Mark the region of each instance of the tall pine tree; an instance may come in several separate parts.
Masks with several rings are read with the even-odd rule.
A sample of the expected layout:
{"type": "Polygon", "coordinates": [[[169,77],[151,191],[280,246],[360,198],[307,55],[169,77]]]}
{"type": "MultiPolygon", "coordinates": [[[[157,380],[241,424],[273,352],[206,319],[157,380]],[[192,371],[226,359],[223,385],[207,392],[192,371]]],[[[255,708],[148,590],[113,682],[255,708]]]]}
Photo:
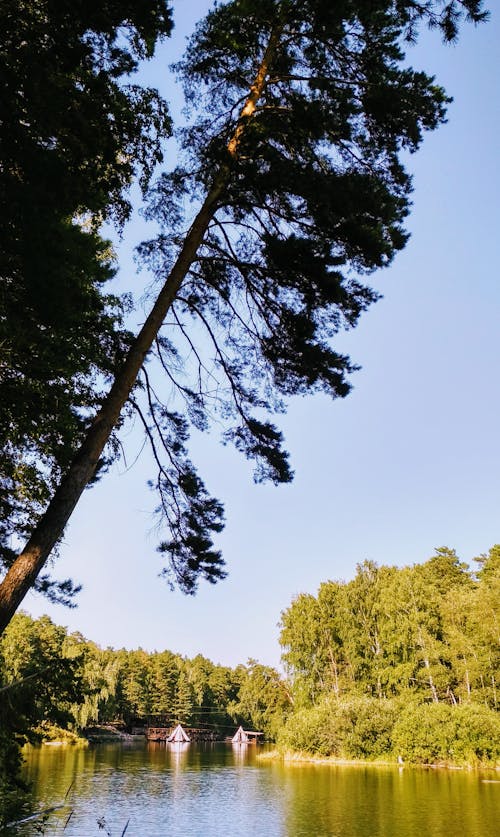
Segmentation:
{"type": "MultiPolygon", "coordinates": [[[[147,0],[141,4],[111,0],[95,3],[31,0],[21,3],[5,0],[0,6],[0,74],[3,82],[0,109],[0,416],[0,567],[8,568],[16,556],[16,545],[28,537],[80,444],[106,390],[105,381],[113,377],[130,341],[122,322],[123,302],[106,289],[115,272],[112,252],[97,230],[106,218],[121,226],[131,210],[127,193],[134,177],[138,177],[145,190],[156,163],[162,158],[161,144],[170,127],[166,106],[156,91],[131,83],[131,76],[141,60],[151,57],[156,41],[171,30],[170,14],[164,0],[147,0]]],[[[56,584],[44,575],[34,582],[39,590],[67,601],[73,591],[71,583],[56,584]]]]}
{"type": "Polygon", "coordinates": [[[142,246],[142,255],[164,283],[85,439],[36,528],[0,586],[0,626],[4,626],[42,569],[84,489],[93,476],[138,377],[142,376],[146,404],[133,397],[158,464],[157,486],[171,537],[162,546],[167,572],[191,593],[201,575],[213,582],[224,575],[223,562],[211,539],[222,527],[222,506],[208,494],[187,455],[188,420],[203,427],[217,408],[231,418],[225,437],[257,464],[256,478],[284,482],[292,478],[280,431],[261,414],[281,408],[289,395],[323,390],[334,397],[347,395],[352,363],[331,346],[338,329],[354,326],[363,310],[377,298],[361,277],[387,264],[405,244],[404,220],[408,212],[411,185],[400,159],[401,150],[418,148],[424,130],[434,128],[444,119],[446,95],[430,76],[407,67],[402,45],[424,22],[439,27],[447,41],[455,38],[462,15],[476,21],[484,17],[481,0],[251,0],[233,0],[214,9],[199,26],[179,69],[196,115],[184,138],[185,164],[160,179],[152,195],[149,213],[163,229],[158,237],[142,246]],[[143,363],[154,346],[168,379],[187,403],[184,416],[159,402],[143,363]],[[186,324],[190,316],[205,329],[213,349],[216,375],[209,373],[186,324]],[[187,384],[175,376],[181,357],[172,335],[180,333],[196,360],[193,381],[187,384]],[[181,203],[200,206],[192,218],[182,219],[181,203]],[[178,326],[162,328],[168,311],[178,326]]]}

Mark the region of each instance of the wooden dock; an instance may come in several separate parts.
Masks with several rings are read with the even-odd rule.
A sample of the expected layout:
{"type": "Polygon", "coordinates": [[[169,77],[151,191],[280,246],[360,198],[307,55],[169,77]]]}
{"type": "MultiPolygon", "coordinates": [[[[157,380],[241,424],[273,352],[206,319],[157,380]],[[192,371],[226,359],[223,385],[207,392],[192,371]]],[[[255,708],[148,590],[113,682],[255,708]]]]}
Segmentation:
{"type": "MultiPolygon", "coordinates": [[[[176,725],[167,727],[153,726],[146,727],[145,734],[147,740],[153,742],[166,742],[170,735],[174,732],[176,725]]],[[[208,741],[213,742],[219,740],[219,736],[214,732],[210,730],[190,727],[183,727],[191,741],[208,741]]]]}

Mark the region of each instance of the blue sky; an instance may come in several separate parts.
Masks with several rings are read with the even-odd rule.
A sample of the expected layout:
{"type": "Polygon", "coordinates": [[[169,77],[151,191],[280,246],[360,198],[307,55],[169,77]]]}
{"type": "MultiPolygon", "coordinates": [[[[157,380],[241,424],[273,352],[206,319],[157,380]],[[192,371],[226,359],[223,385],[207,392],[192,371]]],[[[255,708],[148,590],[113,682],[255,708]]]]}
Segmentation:
{"type": "MultiPolygon", "coordinates": [[[[344,401],[331,402],[322,396],[294,400],[282,423],[296,476],[292,486],[254,486],[249,464],[231,449],[220,446],[216,434],[193,439],[192,455],[211,492],[225,502],[227,526],[220,540],[230,577],[215,587],[202,583],[195,598],[172,592],[157,576],[161,566],[152,514],[154,498],[145,486],[153,471],[146,455],[127,471],[122,461],[94,489],[86,492],[67,530],[55,572],[58,577],[71,576],[84,584],[77,610],[68,611],[30,593],[22,606],[35,617],[43,613],[104,646],[171,650],[191,657],[200,652],[214,661],[234,666],[252,657],[272,666],[279,663],[278,624],[280,613],[299,592],[315,592],[322,580],[351,578],[359,561],[402,565],[426,560],[439,545],[451,546],[467,562],[500,540],[500,458],[498,361],[500,352],[498,259],[500,178],[498,161],[500,126],[498,46],[500,39],[500,16],[496,12],[487,26],[464,28],[458,45],[444,47],[436,34],[424,35],[411,58],[412,64],[434,74],[453,97],[448,123],[426,137],[421,150],[408,161],[414,176],[413,210],[408,225],[413,238],[391,268],[372,277],[372,283],[384,296],[353,331],[341,337],[337,345],[363,367],[353,378],[354,390],[344,401]]],[[[168,63],[176,58],[192,25],[210,5],[200,1],[180,5],[175,35],[145,72],[148,83],[162,86],[168,63]]],[[[143,227],[132,223],[121,248],[124,268],[120,282],[139,294],[147,276],[134,276],[128,253],[141,238],[143,227]]],[[[130,464],[140,446],[133,432],[125,443],[130,464]]]]}

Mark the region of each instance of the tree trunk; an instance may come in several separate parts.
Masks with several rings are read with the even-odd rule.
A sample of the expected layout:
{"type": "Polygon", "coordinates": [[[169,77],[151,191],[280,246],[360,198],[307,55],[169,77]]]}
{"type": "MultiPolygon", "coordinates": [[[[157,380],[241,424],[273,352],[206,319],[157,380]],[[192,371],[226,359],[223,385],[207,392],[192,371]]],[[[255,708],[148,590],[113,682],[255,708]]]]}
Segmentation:
{"type": "Polygon", "coordinates": [[[337,662],[333,654],[333,651],[331,647],[329,647],[329,655],[330,659],[331,669],[333,673],[333,689],[336,697],[339,697],[340,692],[338,672],[338,667],[337,662]]]}
{"type": "Polygon", "coordinates": [[[148,317],[133,343],[122,367],[117,374],[113,384],[72,463],[25,547],[14,562],[0,585],[0,635],[4,631],[27,592],[31,588],[55,545],[59,540],[82,493],[94,474],[100,457],[134,385],[140,370],[190,267],[195,259],[208,227],[231,176],[232,166],[237,159],[240,142],[247,120],[253,115],[257,103],[265,88],[268,71],[278,45],[281,32],[280,26],[272,31],[259,68],[239,117],[234,133],[227,146],[228,161],[222,165],[187,235],[178,257],[148,317]]]}
{"type": "Polygon", "coordinates": [[[431,691],[433,702],[438,703],[439,701],[439,697],[433,679],[431,672],[430,660],[428,658],[426,652],[426,647],[425,643],[423,639],[422,630],[419,626],[418,636],[418,640],[423,654],[423,660],[424,666],[428,673],[428,683],[431,691]]]}
{"type": "Polygon", "coordinates": [[[471,694],[471,689],[469,671],[468,667],[467,660],[464,655],[463,660],[465,667],[465,677],[466,689],[468,698],[470,698],[471,694]]]}

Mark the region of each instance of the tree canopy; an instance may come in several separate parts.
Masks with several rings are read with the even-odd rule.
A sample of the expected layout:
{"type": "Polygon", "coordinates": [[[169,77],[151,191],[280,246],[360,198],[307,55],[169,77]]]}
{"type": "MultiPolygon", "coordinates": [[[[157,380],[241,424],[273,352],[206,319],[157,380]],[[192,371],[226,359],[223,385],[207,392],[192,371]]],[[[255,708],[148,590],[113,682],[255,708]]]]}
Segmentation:
{"type": "MultiPolygon", "coordinates": [[[[20,4],[6,0],[0,9],[2,98],[0,118],[0,208],[3,222],[0,232],[0,267],[3,285],[0,297],[0,562],[8,567],[15,556],[18,538],[26,538],[82,439],[92,413],[100,403],[105,386],[124,353],[128,339],[122,323],[123,302],[105,288],[116,271],[110,244],[99,235],[99,227],[107,218],[122,226],[130,213],[129,188],[137,176],[145,190],[155,165],[162,159],[161,143],[170,126],[166,105],[155,91],[129,81],[140,61],[152,55],[156,41],[171,31],[170,13],[163,0],[151,0],[140,4],[105,0],[101,3],[28,2],[20,4]]],[[[72,592],[71,584],[55,585],[46,577],[37,581],[38,588],[65,598],[72,592]]]]}
{"type": "Polygon", "coordinates": [[[476,560],[482,568],[477,573],[460,560],[454,550],[443,547],[424,563],[400,567],[379,566],[367,560],[358,566],[355,577],[348,582],[325,581],[316,595],[300,594],[281,615],[282,660],[291,683],[294,708],[278,737],[284,747],[353,758],[381,756],[395,750],[412,762],[497,760],[498,756],[498,684],[500,665],[497,634],[500,603],[498,544],[476,560]]]}
{"type": "Polygon", "coordinates": [[[404,46],[424,23],[439,28],[445,40],[455,39],[463,16],[477,22],[485,17],[480,0],[376,0],[346,0],[333,4],[318,0],[234,0],[214,8],[198,27],[178,68],[192,111],[192,122],[183,134],[183,159],[170,173],[162,174],[150,191],[147,216],[160,225],[160,234],[140,247],[140,255],[162,285],[147,320],[114,372],[113,384],[37,526],[0,587],[2,625],[6,623],[47,560],[85,486],[93,479],[127,402],[138,412],[158,467],[156,486],[169,535],[160,548],[166,559],[165,573],[192,593],[200,576],[213,582],[225,575],[223,560],[212,539],[223,526],[222,505],[208,494],[187,453],[189,423],[205,429],[215,415],[227,422],[224,437],[256,463],[256,479],[286,482],[293,478],[280,431],[268,415],[283,410],[288,397],[321,390],[336,398],[348,394],[354,363],[334,348],[333,341],[340,329],[354,327],[361,313],[378,297],[366,282],[366,274],[389,263],[406,242],[405,223],[412,183],[401,161],[401,151],[417,149],[424,133],[444,120],[447,96],[431,77],[407,65],[404,46]],[[159,395],[144,359],[155,351],[166,380],[176,395],[159,395]],[[195,209],[184,216],[183,204],[195,209]]]}

